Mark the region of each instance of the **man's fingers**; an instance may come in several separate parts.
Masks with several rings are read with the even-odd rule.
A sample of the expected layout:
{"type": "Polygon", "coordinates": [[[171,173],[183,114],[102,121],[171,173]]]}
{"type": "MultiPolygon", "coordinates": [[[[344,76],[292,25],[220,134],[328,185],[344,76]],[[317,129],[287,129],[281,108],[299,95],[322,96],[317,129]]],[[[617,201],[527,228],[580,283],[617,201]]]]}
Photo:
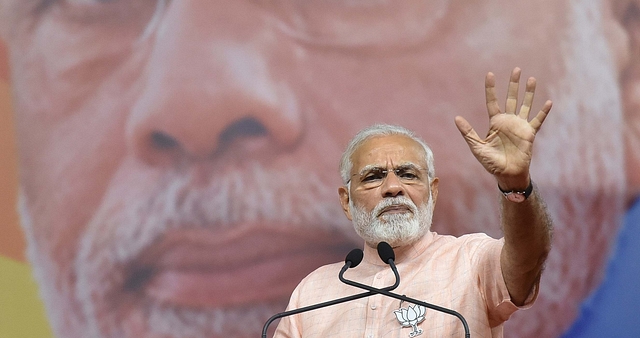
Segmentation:
{"type": "Polygon", "coordinates": [[[535,78],[531,77],[527,80],[526,89],[522,105],[519,112],[518,116],[523,119],[528,120],[528,119],[533,101],[536,86],[536,82],[535,78]]]}
{"type": "Polygon", "coordinates": [[[455,123],[458,129],[469,145],[473,143],[477,143],[480,139],[475,131],[472,127],[467,120],[460,116],[455,116],[455,123]]]}
{"type": "Polygon", "coordinates": [[[510,114],[515,114],[517,105],[517,100],[519,85],[519,83],[521,72],[520,68],[517,67],[512,71],[508,88],[506,104],[505,109],[505,113],[510,114]]]}
{"type": "Polygon", "coordinates": [[[533,127],[536,132],[538,131],[546,118],[551,109],[552,105],[552,101],[548,100],[547,100],[542,108],[538,113],[535,118],[532,119],[529,123],[531,127],[533,127]]]}
{"type": "Polygon", "coordinates": [[[486,105],[488,114],[490,118],[500,113],[500,110],[495,90],[495,77],[493,73],[489,72],[486,76],[485,81],[485,85],[486,105]]]}

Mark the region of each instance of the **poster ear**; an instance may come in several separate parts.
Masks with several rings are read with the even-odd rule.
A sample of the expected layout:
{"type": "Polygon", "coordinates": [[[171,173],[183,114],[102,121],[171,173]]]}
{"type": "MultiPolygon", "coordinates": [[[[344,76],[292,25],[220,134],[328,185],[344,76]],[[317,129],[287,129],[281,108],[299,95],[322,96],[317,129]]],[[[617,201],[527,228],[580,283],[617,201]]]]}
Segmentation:
{"type": "Polygon", "coordinates": [[[608,8],[604,11],[611,16],[605,19],[605,31],[614,56],[617,62],[622,101],[624,112],[624,131],[625,153],[627,184],[628,190],[627,201],[631,202],[640,195],[640,172],[636,169],[640,167],[640,0],[611,0],[608,8]]]}

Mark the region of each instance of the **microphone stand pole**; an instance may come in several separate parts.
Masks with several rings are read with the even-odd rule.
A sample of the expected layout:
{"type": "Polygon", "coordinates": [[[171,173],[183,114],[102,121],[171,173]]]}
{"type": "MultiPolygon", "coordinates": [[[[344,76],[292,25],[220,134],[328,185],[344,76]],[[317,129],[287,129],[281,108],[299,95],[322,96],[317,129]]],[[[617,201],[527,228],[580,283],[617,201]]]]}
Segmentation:
{"type": "MultiPolygon", "coordinates": [[[[269,318],[263,327],[261,338],[267,338],[267,331],[270,324],[275,320],[284,317],[320,308],[342,303],[374,295],[380,293],[381,290],[385,292],[396,289],[399,284],[399,277],[396,271],[396,281],[394,285],[381,289],[370,290],[367,292],[345,297],[316,304],[304,307],[283,312],[276,314],[269,318]]],[[[344,280],[343,276],[346,270],[351,266],[351,262],[347,262],[340,271],[339,276],[340,280],[344,280]]]]}
{"type": "MultiPolygon", "coordinates": [[[[418,305],[455,316],[460,319],[463,325],[465,333],[465,338],[470,338],[470,333],[468,325],[464,317],[459,313],[453,310],[428,303],[402,295],[395,294],[386,289],[379,289],[371,287],[370,286],[345,279],[342,272],[339,276],[339,278],[342,282],[352,286],[367,290],[368,290],[372,293],[376,293],[388,296],[389,297],[401,300],[418,305]]],[[[388,264],[390,264],[396,276],[396,284],[399,284],[399,281],[397,269],[393,260],[389,260],[388,264]]]]}

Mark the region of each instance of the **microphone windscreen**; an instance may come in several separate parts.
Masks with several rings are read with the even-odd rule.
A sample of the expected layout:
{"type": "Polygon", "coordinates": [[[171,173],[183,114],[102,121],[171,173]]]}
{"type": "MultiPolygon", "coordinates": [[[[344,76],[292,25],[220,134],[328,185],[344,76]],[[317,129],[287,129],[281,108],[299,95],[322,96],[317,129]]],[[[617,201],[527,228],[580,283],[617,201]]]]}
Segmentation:
{"type": "Polygon", "coordinates": [[[346,257],[345,261],[345,265],[347,262],[351,262],[350,268],[356,267],[356,266],[360,264],[363,258],[363,251],[360,249],[356,248],[356,249],[351,250],[346,257]]]}
{"type": "Polygon", "coordinates": [[[388,243],[384,242],[380,242],[377,246],[377,250],[380,258],[381,258],[383,262],[389,264],[389,259],[391,259],[395,261],[395,254],[392,248],[388,243]]]}

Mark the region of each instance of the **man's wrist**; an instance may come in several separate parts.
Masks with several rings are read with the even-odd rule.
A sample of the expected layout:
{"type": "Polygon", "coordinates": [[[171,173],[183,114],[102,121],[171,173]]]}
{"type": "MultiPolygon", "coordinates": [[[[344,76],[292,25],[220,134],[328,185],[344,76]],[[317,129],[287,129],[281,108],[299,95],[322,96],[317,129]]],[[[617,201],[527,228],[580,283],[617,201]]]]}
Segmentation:
{"type": "Polygon", "coordinates": [[[512,202],[516,203],[520,203],[525,201],[531,194],[533,190],[533,183],[530,178],[529,185],[523,190],[503,190],[498,183],[498,187],[500,191],[506,199],[512,202]]]}

